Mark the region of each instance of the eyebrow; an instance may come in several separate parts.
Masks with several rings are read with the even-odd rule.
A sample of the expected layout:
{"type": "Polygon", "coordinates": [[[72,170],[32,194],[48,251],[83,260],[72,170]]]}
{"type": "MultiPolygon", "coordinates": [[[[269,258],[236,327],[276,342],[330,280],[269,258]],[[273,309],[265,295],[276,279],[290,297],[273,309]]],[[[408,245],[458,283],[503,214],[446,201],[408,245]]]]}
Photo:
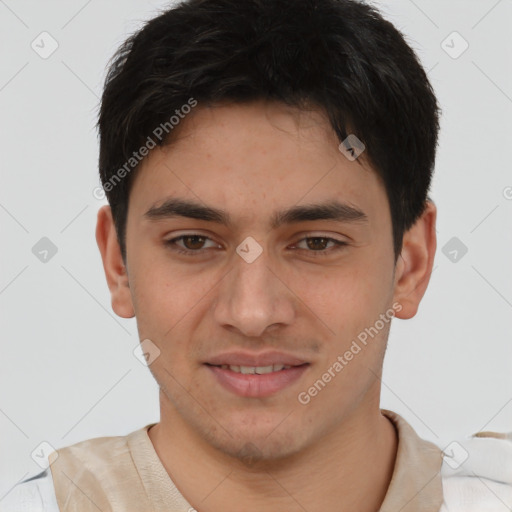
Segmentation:
{"type": "MultiPolygon", "coordinates": [[[[272,215],[270,223],[271,230],[282,226],[306,221],[325,220],[333,220],[339,222],[356,222],[365,223],[369,222],[368,216],[362,211],[345,203],[334,200],[322,203],[297,206],[276,212],[272,215]]],[[[230,215],[224,210],[207,206],[192,200],[177,198],[169,198],[160,205],[151,207],[144,215],[149,220],[159,220],[179,217],[183,217],[222,224],[227,227],[233,227],[233,222],[230,215]]]]}

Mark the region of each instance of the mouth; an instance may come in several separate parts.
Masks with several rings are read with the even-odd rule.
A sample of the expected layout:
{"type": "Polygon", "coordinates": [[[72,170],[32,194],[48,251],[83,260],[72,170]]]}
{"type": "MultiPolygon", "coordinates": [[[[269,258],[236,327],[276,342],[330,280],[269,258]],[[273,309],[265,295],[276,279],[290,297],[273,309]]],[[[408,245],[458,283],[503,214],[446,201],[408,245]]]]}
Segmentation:
{"type": "Polygon", "coordinates": [[[279,363],[262,366],[251,366],[228,364],[217,364],[205,363],[205,365],[212,374],[217,383],[230,392],[242,397],[263,398],[276,394],[299,380],[310,365],[310,363],[305,363],[294,365],[279,363]]]}
{"type": "Polygon", "coordinates": [[[265,366],[248,366],[230,365],[225,364],[221,365],[209,365],[225,370],[229,370],[236,373],[240,373],[245,375],[254,374],[262,375],[289,369],[292,368],[292,365],[277,364],[265,366]]]}

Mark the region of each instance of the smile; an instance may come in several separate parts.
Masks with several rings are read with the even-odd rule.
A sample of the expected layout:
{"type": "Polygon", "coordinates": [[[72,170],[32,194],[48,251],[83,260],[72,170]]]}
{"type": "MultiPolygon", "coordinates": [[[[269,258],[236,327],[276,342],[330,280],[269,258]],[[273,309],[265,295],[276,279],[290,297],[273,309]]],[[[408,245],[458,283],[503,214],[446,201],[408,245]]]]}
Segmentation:
{"type": "Polygon", "coordinates": [[[237,373],[248,374],[257,374],[261,375],[279,371],[291,368],[291,365],[276,364],[276,365],[252,367],[250,366],[224,365],[216,366],[224,369],[228,369],[232,371],[237,373]]]}
{"type": "Polygon", "coordinates": [[[205,364],[206,368],[211,372],[217,384],[226,390],[238,396],[249,398],[262,398],[274,395],[288,387],[299,380],[310,365],[307,363],[295,366],[279,364],[264,366],[257,366],[217,365],[205,364]]]}

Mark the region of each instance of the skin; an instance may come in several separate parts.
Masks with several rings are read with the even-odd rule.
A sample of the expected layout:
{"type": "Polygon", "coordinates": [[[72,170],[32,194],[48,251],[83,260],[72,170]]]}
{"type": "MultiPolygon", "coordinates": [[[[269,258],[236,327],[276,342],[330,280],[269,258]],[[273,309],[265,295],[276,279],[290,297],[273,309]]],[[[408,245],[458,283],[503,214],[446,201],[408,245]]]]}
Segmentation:
{"type": "Polygon", "coordinates": [[[379,410],[382,368],[390,322],[305,406],[296,399],[327,371],[364,329],[374,324],[395,302],[402,308],[394,315],[404,320],[414,316],[429,282],[436,246],[436,207],[431,201],[417,223],[405,234],[402,252],[395,265],[389,204],[383,185],[363,156],[351,162],[337,149],[339,144],[322,111],[302,111],[276,103],[256,103],[195,108],[180,125],[172,144],[152,151],[142,163],[131,188],[126,237],[127,261],[123,262],[109,206],[99,209],[96,235],[115,312],[124,319],[136,316],[140,340],[150,339],[161,352],[149,367],[160,387],[161,421],[149,430],[149,436],[162,463],[184,497],[200,512],[305,511],[377,511],[384,498],[393,472],[397,447],[396,429],[379,410]],[[256,352],[277,348],[311,363],[298,381],[268,398],[243,398],[223,389],[203,362],[215,354],[236,348],[256,352]],[[340,200],[366,212],[369,222],[306,221],[269,229],[269,219],[274,211],[333,199],[340,200]],[[144,217],[146,210],[172,196],[194,200],[229,212],[233,226],[182,217],[154,220],[144,217]],[[236,247],[249,235],[262,246],[263,253],[250,265],[235,252],[236,247]],[[203,235],[209,239],[177,242],[180,247],[202,252],[199,256],[180,255],[163,242],[187,233],[203,235]],[[348,243],[338,250],[318,242],[318,237],[330,237],[348,243]],[[306,237],[316,237],[317,244],[307,242],[306,237]]]}

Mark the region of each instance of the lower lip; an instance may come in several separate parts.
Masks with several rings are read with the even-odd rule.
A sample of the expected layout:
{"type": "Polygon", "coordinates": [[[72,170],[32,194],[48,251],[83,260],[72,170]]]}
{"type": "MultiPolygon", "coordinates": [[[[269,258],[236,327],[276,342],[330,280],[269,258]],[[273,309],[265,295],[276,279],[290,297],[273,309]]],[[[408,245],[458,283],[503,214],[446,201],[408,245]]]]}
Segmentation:
{"type": "Polygon", "coordinates": [[[260,398],[270,396],[282,390],[296,381],[301,377],[306,370],[309,364],[303,364],[303,365],[261,375],[257,374],[244,374],[221,368],[216,366],[206,365],[223,387],[239,396],[246,397],[255,397],[260,398]]]}

